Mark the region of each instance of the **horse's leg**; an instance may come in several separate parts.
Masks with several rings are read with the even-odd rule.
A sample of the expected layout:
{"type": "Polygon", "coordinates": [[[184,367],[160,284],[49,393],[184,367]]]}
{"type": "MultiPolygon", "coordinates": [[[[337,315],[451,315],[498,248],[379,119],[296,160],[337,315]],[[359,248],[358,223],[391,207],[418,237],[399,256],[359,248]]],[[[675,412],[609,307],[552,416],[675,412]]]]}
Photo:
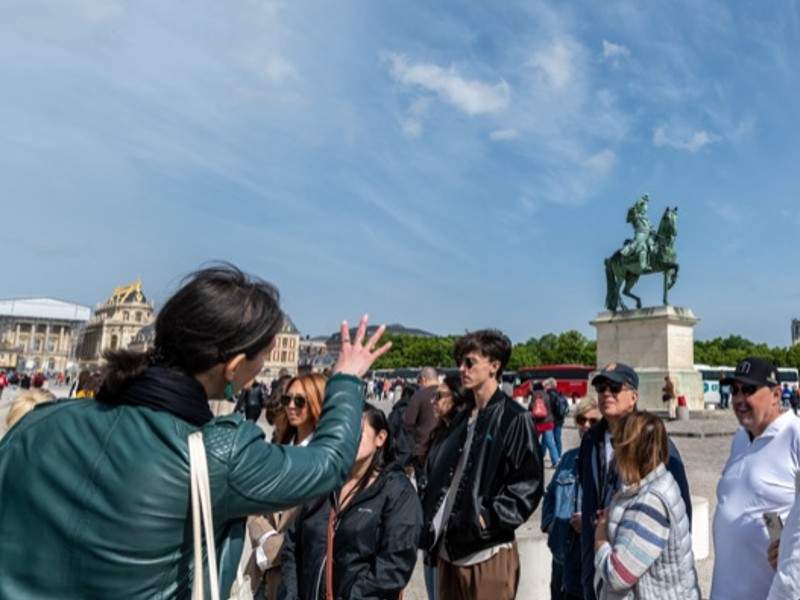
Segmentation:
{"type": "Polygon", "coordinates": [[[679,265],[676,264],[665,270],[664,275],[664,305],[669,306],[668,298],[668,294],[671,289],[675,284],[677,280],[679,265]]]}
{"type": "Polygon", "coordinates": [[[638,281],[640,275],[630,274],[625,278],[625,285],[622,294],[627,296],[635,300],[637,308],[640,309],[642,308],[642,303],[640,298],[632,293],[632,288],[638,281]]]}

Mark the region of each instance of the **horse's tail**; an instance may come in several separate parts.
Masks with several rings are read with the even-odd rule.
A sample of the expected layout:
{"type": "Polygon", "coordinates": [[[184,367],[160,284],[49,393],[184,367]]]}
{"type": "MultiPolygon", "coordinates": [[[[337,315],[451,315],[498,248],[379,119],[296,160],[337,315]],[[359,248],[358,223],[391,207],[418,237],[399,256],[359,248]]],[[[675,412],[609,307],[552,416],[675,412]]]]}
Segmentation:
{"type": "Polygon", "coordinates": [[[613,267],[613,262],[617,254],[604,260],[607,285],[606,307],[610,310],[614,311],[617,309],[619,302],[619,288],[613,267]]]}

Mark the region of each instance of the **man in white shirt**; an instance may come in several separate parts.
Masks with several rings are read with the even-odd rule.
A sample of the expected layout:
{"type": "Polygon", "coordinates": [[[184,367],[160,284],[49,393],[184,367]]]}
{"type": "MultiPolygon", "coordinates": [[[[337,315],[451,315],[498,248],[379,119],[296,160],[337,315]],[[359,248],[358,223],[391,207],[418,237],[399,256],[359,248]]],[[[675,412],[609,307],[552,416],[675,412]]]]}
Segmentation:
{"type": "Polygon", "coordinates": [[[769,536],[764,519],[764,512],[776,512],[785,520],[795,500],[795,480],[800,467],[800,422],[792,413],[782,413],[780,386],[776,366],[760,358],[748,358],[738,364],[733,376],[722,381],[731,385],[734,412],[742,427],[735,434],[730,454],[717,487],[717,506],[713,527],[715,561],[710,600],[755,600],[767,597],[775,574],[767,559],[769,536]]]}
{"type": "Polygon", "coordinates": [[[796,497],[794,505],[784,525],[784,529],[777,545],[773,544],[770,552],[778,552],[777,556],[770,556],[770,561],[777,570],[767,600],[797,600],[800,596],[800,472],[796,480],[796,497]]]}

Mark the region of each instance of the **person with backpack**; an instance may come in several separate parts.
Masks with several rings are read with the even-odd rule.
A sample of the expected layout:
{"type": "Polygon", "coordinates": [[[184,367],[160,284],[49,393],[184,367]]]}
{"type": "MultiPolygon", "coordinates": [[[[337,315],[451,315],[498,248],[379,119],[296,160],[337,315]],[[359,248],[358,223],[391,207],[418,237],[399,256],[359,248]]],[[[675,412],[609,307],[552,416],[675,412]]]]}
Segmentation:
{"type": "Polygon", "coordinates": [[[551,468],[555,469],[560,459],[560,453],[556,444],[554,432],[556,426],[554,402],[550,394],[547,393],[542,383],[537,382],[532,385],[532,398],[530,406],[536,432],[539,439],[540,443],[550,455],[551,463],[551,468]]]}
{"type": "Polygon", "coordinates": [[[563,454],[562,447],[562,432],[564,422],[569,412],[569,405],[567,400],[557,389],[557,382],[555,378],[548,378],[543,382],[543,386],[549,398],[553,413],[554,425],[553,434],[555,445],[557,449],[559,457],[563,454]]]}

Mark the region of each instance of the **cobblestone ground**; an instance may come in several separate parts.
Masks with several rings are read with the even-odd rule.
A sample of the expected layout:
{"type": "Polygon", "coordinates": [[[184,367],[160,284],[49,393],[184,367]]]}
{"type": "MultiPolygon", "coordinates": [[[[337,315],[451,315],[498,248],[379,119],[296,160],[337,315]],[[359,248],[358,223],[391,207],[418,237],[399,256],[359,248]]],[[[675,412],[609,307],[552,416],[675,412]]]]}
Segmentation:
{"type": "MultiPolygon", "coordinates": [[[[732,434],[737,426],[735,418],[729,410],[699,419],[695,419],[689,423],[670,423],[667,428],[676,434],[673,439],[680,451],[687,469],[692,495],[706,498],[709,502],[709,519],[713,519],[713,515],[716,505],[715,489],[730,448],[732,434]],[[688,434],[706,434],[714,437],[683,437],[688,434]]],[[[426,600],[421,561],[420,560],[404,596],[405,600],[426,600]]],[[[710,587],[713,564],[713,544],[711,544],[709,557],[696,563],[704,597],[708,597],[710,587]]],[[[0,431],[4,432],[5,415],[17,391],[6,389],[0,401],[0,431]]],[[[577,446],[578,438],[575,429],[564,429],[563,446],[567,449],[577,446]]],[[[537,510],[525,527],[537,530],[540,519],[540,510],[537,510]]],[[[390,402],[376,402],[377,405],[388,413],[391,407],[390,402]]],[[[66,389],[53,389],[57,396],[65,395],[66,389]]],[[[546,469],[546,477],[548,481],[554,472],[550,469],[546,469]]],[[[520,568],[525,569],[524,563],[520,568]]]]}

